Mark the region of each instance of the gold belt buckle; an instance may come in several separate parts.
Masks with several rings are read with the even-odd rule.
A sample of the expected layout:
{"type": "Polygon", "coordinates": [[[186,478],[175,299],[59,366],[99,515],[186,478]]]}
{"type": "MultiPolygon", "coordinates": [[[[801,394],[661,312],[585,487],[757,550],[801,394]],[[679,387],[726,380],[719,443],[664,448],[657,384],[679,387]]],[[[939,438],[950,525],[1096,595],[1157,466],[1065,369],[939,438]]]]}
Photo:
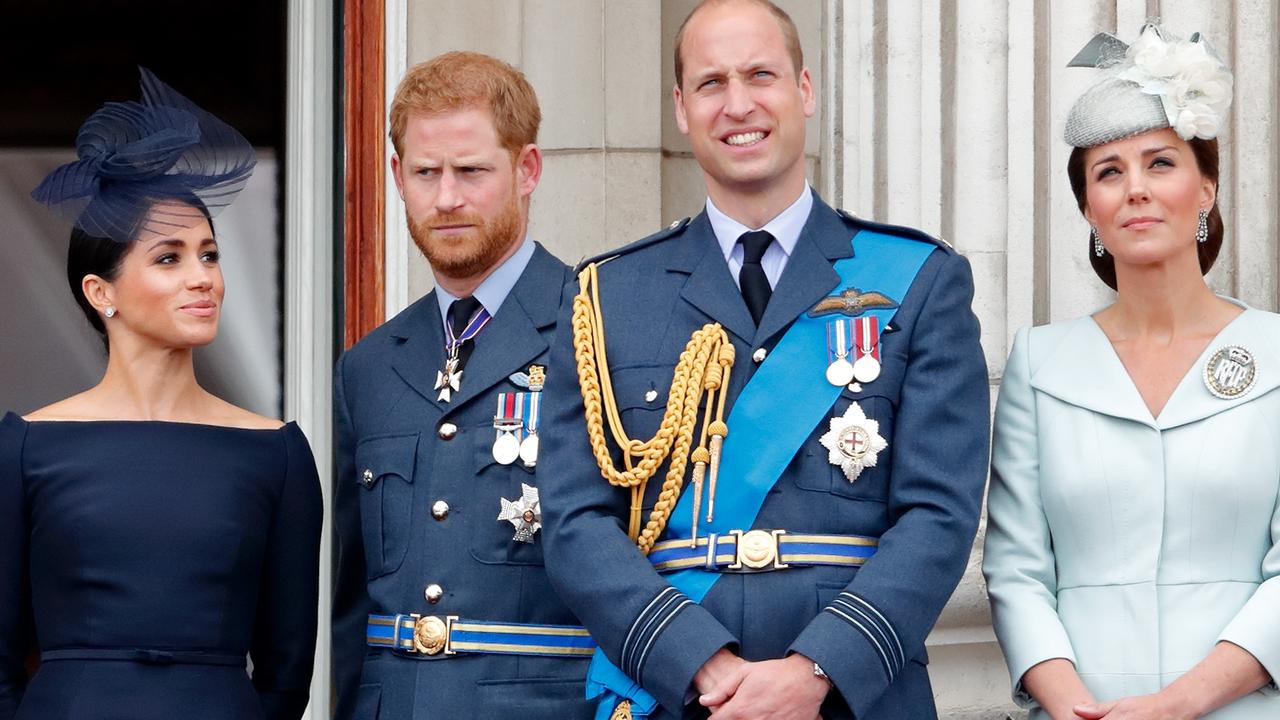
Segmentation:
{"type": "Polygon", "coordinates": [[[726,569],[744,571],[766,571],[788,568],[787,564],[781,562],[780,537],[785,534],[786,530],[768,530],[756,529],[748,531],[734,530],[729,532],[736,538],[735,561],[726,569]]]}
{"type": "Polygon", "coordinates": [[[416,614],[409,615],[414,621],[413,648],[415,652],[433,656],[442,653],[447,656],[455,654],[450,645],[450,639],[452,627],[458,616],[420,616],[416,614]]]}

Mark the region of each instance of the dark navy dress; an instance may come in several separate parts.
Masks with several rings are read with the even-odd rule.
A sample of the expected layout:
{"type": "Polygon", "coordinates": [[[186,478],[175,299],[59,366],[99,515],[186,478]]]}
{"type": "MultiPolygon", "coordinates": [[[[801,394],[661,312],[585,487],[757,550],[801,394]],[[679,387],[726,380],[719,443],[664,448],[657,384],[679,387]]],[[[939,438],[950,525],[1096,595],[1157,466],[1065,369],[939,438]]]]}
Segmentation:
{"type": "Polygon", "coordinates": [[[146,421],[28,422],[10,412],[0,423],[0,719],[43,720],[238,720],[300,718],[307,704],[316,629],[321,495],[314,460],[304,435],[294,423],[277,430],[255,430],[205,425],[146,421]],[[25,664],[36,647],[41,664],[29,682],[25,664]]]}

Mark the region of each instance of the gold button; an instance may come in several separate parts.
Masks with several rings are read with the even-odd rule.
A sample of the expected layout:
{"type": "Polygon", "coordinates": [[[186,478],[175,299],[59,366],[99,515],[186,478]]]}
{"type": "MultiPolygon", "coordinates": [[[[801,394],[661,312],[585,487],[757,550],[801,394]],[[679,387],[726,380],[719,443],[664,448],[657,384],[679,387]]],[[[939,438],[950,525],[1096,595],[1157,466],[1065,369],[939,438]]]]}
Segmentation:
{"type": "Polygon", "coordinates": [[[438,429],[438,435],[440,439],[448,441],[454,438],[458,432],[458,428],[455,424],[448,422],[443,422],[438,429]]]}
{"type": "Polygon", "coordinates": [[[424,596],[427,601],[432,604],[438,603],[443,596],[443,588],[439,585],[435,583],[427,585],[424,592],[424,596]]]}
{"type": "Polygon", "coordinates": [[[751,356],[753,361],[758,364],[763,362],[766,359],[768,352],[765,348],[761,347],[756,349],[751,356]]]}
{"type": "Polygon", "coordinates": [[[444,520],[449,515],[450,508],[447,502],[443,500],[437,500],[432,506],[431,512],[434,519],[438,521],[444,520]]]}

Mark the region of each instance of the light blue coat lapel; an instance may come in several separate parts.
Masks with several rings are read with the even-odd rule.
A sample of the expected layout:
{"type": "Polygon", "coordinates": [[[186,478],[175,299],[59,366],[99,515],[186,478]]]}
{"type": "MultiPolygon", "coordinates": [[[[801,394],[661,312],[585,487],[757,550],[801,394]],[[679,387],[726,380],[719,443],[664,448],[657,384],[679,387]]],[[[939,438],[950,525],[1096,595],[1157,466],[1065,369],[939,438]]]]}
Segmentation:
{"type": "Polygon", "coordinates": [[[1064,402],[1107,415],[1155,427],[1154,420],[1107,337],[1090,315],[1075,320],[1056,346],[1051,348],[1032,348],[1043,364],[1036,365],[1036,357],[1032,359],[1031,386],[1064,402]]]}
{"type": "Polygon", "coordinates": [[[1259,311],[1248,308],[1228,325],[1206,348],[1171,397],[1157,420],[1158,427],[1163,430],[1192,423],[1249,402],[1264,395],[1280,386],[1280,354],[1277,350],[1277,329],[1274,322],[1266,322],[1274,317],[1259,311]],[[1208,362],[1218,350],[1229,345],[1242,346],[1253,355],[1257,372],[1256,380],[1252,389],[1238,398],[1226,400],[1214,396],[1208,389],[1204,380],[1204,371],[1208,362]]]}
{"type": "Polygon", "coordinates": [[[1139,423],[1162,431],[1198,421],[1252,400],[1280,387],[1280,353],[1277,349],[1276,329],[1266,313],[1248,308],[1211,341],[1172,394],[1158,418],[1153,418],[1106,335],[1089,315],[1075,320],[1056,346],[1051,348],[1033,348],[1031,387],[1062,401],[1099,413],[1139,423]],[[1252,390],[1235,400],[1222,400],[1209,392],[1203,381],[1204,367],[1215,352],[1226,345],[1240,345],[1253,353],[1258,369],[1258,378],[1252,390]]]}

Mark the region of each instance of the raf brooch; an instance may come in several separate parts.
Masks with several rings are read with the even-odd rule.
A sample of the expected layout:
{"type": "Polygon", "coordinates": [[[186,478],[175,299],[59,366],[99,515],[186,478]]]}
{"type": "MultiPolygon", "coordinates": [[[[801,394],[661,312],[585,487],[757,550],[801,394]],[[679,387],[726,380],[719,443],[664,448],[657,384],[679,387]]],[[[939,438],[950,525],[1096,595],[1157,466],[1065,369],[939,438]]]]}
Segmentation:
{"type": "Polygon", "coordinates": [[[830,429],[820,439],[821,444],[829,450],[829,462],[833,465],[840,467],[846,477],[851,483],[856,480],[865,468],[875,466],[877,462],[877,453],[887,448],[887,441],[878,433],[879,425],[878,421],[867,418],[857,402],[852,402],[842,416],[830,419],[830,429]]]}
{"type": "Polygon", "coordinates": [[[1204,369],[1204,381],[1209,391],[1219,399],[1232,400],[1244,395],[1251,390],[1257,380],[1257,366],[1252,354],[1243,347],[1232,345],[1218,349],[1207,362],[1204,369]]]}
{"type": "Polygon", "coordinates": [[[501,511],[497,518],[498,520],[511,522],[516,529],[512,540],[529,543],[534,542],[534,534],[541,529],[541,518],[538,488],[522,483],[522,496],[514,502],[501,497],[501,511]]]}

